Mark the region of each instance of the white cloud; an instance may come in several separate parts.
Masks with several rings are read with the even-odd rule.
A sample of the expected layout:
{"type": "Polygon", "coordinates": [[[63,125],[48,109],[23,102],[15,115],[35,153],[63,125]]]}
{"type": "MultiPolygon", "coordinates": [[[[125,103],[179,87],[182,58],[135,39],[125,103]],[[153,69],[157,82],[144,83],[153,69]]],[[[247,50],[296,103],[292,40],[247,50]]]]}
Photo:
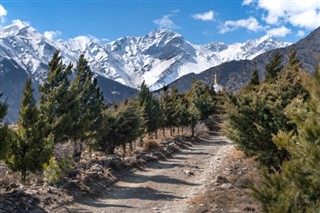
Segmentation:
{"type": "Polygon", "coordinates": [[[5,16],[7,15],[7,11],[1,4],[0,6],[0,23],[4,23],[6,19],[5,16]]]}
{"type": "Polygon", "coordinates": [[[248,5],[249,5],[254,1],[252,0],[244,0],[242,4],[243,6],[248,5]]]}
{"type": "Polygon", "coordinates": [[[249,17],[248,19],[242,19],[235,21],[229,20],[225,22],[223,26],[220,30],[220,33],[224,34],[225,33],[233,31],[239,28],[245,28],[250,31],[254,31],[255,32],[260,31],[265,29],[265,27],[261,26],[257,20],[257,19],[253,17],[249,17]]]}
{"type": "Polygon", "coordinates": [[[51,40],[60,35],[61,35],[61,32],[59,31],[48,31],[44,32],[44,37],[48,38],[47,39],[51,40]]]}
{"type": "Polygon", "coordinates": [[[300,37],[304,37],[306,34],[303,30],[299,30],[297,33],[297,36],[300,37]]]}
{"type": "Polygon", "coordinates": [[[178,26],[170,19],[171,15],[166,15],[161,18],[153,21],[153,22],[161,28],[172,29],[179,29],[180,27],[178,26]]]}
{"type": "Polygon", "coordinates": [[[182,11],[179,9],[175,9],[170,12],[174,13],[180,13],[182,11]]]}
{"type": "Polygon", "coordinates": [[[1,4],[0,6],[0,17],[3,17],[7,15],[7,11],[1,4]]]}
{"type": "Polygon", "coordinates": [[[291,33],[291,30],[283,26],[282,27],[274,28],[267,31],[267,34],[272,36],[279,37],[284,37],[288,34],[291,33]]]}
{"type": "Polygon", "coordinates": [[[212,21],[216,18],[214,17],[215,15],[213,11],[207,11],[209,12],[199,13],[192,15],[192,18],[197,20],[208,21],[212,21]]]}
{"type": "Polygon", "coordinates": [[[258,0],[258,7],[267,11],[267,15],[263,17],[266,22],[270,24],[278,24],[283,22],[286,23],[288,22],[294,26],[309,29],[313,29],[320,26],[320,5],[319,0],[275,0],[258,0]]]}

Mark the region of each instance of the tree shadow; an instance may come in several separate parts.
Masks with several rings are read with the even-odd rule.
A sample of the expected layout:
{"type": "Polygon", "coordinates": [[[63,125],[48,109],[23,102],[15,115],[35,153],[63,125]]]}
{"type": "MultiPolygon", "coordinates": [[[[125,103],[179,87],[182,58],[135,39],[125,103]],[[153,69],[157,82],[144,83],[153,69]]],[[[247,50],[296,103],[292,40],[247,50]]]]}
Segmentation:
{"type": "MultiPolygon", "coordinates": [[[[0,199],[0,204],[4,209],[8,209],[8,211],[13,212],[39,212],[37,213],[47,212],[44,208],[40,206],[40,199],[35,196],[28,194],[23,191],[17,191],[10,193],[0,194],[1,198],[0,199]]],[[[2,212],[1,208],[0,212],[2,212]]]]}
{"type": "Polygon", "coordinates": [[[161,191],[148,187],[142,187],[140,186],[136,187],[132,187],[124,186],[126,187],[118,186],[113,186],[115,193],[110,193],[105,195],[103,199],[116,199],[114,200],[123,199],[129,199],[150,200],[168,200],[183,199],[184,197],[177,196],[173,195],[166,191],[161,190],[161,191]]]}
{"type": "MultiPolygon", "coordinates": [[[[88,200],[84,201],[79,201],[77,202],[85,206],[89,206],[97,208],[125,208],[129,209],[136,208],[131,206],[126,205],[122,205],[110,204],[102,203],[95,200],[88,200]]],[[[83,208],[67,207],[65,207],[62,209],[69,213],[91,213],[91,211],[89,211],[83,208]]]]}
{"type": "Polygon", "coordinates": [[[186,181],[180,179],[172,178],[168,176],[162,175],[147,176],[139,175],[135,174],[133,177],[126,180],[123,180],[123,182],[136,183],[143,183],[149,181],[157,183],[166,184],[171,184],[192,186],[196,186],[199,184],[190,183],[186,181]]]}

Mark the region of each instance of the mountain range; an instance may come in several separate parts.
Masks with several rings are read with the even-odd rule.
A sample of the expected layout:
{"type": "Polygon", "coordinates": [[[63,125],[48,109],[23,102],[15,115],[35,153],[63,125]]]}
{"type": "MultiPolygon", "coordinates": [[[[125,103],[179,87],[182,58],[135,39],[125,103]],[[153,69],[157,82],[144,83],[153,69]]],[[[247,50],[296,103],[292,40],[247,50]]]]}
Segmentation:
{"type": "Polygon", "coordinates": [[[280,41],[272,37],[267,35],[255,40],[250,40],[244,43],[237,43],[229,45],[221,42],[214,42],[204,45],[195,45],[185,40],[183,36],[173,31],[162,29],[153,31],[142,37],[126,36],[118,39],[109,43],[105,43],[91,36],[79,36],[75,38],[67,40],[56,40],[47,38],[27,23],[17,20],[11,25],[2,28],[0,36],[0,55],[8,59],[12,59],[31,75],[35,81],[41,83],[45,78],[48,71],[47,64],[55,50],[60,50],[65,62],[75,64],[80,54],[84,53],[92,69],[96,74],[118,82],[124,85],[137,89],[144,80],[151,90],[158,89],[189,73],[199,73],[207,69],[225,62],[236,60],[251,59],[267,51],[277,48],[288,46],[289,43],[280,41]]]}
{"type": "Polygon", "coordinates": [[[34,81],[35,89],[44,81],[48,72],[48,62],[56,50],[60,50],[65,63],[71,63],[75,65],[79,56],[84,54],[97,78],[106,99],[110,102],[118,101],[133,94],[137,94],[140,85],[144,80],[151,90],[156,90],[175,81],[180,78],[191,73],[199,74],[203,71],[226,62],[237,60],[250,60],[263,53],[276,48],[281,48],[290,45],[290,43],[280,41],[268,35],[242,43],[237,43],[229,45],[221,42],[214,42],[203,45],[196,45],[186,41],[182,35],[170,30],[154,30],[144,36],[137,37],[133,36],[126,36],[110,42],[106,43],[92,36],[81,36],[67,40],[57,40],[46,37],[27,23],[17,20],[10,25],[2,27],[0,33],[0,63],[1,67],[0,80],[0,89],[8,99],[9,107],[8,117],[10,121],[16,121],[23,87],[26,78],[31,77],[34,81]]]}
{"type": "Polygon", "coordinates": [[[251,78],[253,70],[256,69],[258,70],[260,78],[263,79],[265,75],[265,66],[271,59],[276,52],[279,52],[283,56],[282,63],[284,67],[288,60],[288,56],[291,51],[297,51],[297,57],[301,60],[303,69],[308,72],[312,73],[315,66],[319,66],[320,60],[320,27],[309,34],[309,35],[295,43],[289,46],[268,51],[256,57],[251,60],[246,60],[232,61],[221,64],[221,65],[210,68],[198,74],[191,73],[184,76],[171,83],[168,87],[173,86],[177,87],[180,92],[187,90],[191,87],[191,83],[193,79],[202,81],[204,83],[212,83],[212,80],[215,73],[217,73],[220,85],[230,90],[238,90],[243,85],[248,83],[251,78]]]}

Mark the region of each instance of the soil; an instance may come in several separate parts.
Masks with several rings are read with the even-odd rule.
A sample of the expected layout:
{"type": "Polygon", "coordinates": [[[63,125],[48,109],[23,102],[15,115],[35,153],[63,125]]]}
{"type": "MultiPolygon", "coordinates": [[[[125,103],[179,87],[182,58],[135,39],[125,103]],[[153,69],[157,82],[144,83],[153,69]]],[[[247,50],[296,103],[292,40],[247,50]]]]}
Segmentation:
{"type": "Polygon", "coordinates": [[[159,141],[149,141],[149,150],[138,148],[131,153],[108,156],[101,153],[85,154],[80,163],[59,183],[53,186],[46,186],[41,180],[41,176],[34,175],[30,180],[31,184],[27,185],[18,184],[16,174],[8,174],[4,166],[0,171],[4,174],[4,179],[0,177],[0,212],[101,212],[171,212],[184,212],[188,213],[209,212],[260,212],[260,208],[251,197],[249,186],[259,183],[257,167],[254,159],[246,159],[242,152],[236,150],[233,143],[222,136],[204,134],[195,138],[180,136],[159,141]]]}
{"type": "MultiPolygon", "coordinates": [[[[177,154],[170,158],[156,162],[150,163],[146,168],[138,170],[122,179],[111,186],[97,199],[85,199],[57,209],[53,212],[135,212],[139,213],[148,212],[208,212],[258,212],[259,208],[244,191],[240,197],[243,199],[236,198],[243,203],[235,204],[236,200],[230,200],[230,196],[221,196],[222,193],[227,194],[237,187],[232,185],[232,176],[238,175],[242,176],[250,168],[245,168],[245,172],[237,168],[242,162],[232,157],[235,151],[233,144],[224,137],[218,136],[210,136],[207,138],[199,138],[196,145],[191,147],[187,147],[177,154]],[[220,199],[211,199],[214,191],[220,194],[220,199]]],[[[239,191],[243,191],[246,186],[241,186],[239,191]]],[[[231,199],[237,197],[233,195],[231,199]]]]}

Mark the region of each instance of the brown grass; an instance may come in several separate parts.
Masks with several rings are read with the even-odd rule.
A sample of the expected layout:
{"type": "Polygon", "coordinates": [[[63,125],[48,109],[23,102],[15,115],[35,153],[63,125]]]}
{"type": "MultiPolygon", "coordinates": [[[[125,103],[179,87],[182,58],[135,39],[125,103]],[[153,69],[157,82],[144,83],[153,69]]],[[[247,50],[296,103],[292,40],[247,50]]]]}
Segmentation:
{"type": "Polygon", "coordinates": [[[147,140],[149,141],[145,141],[144,144],[144,150],[146,151],[159,150],[160,148],[160,143],[158,141],[154,140],[147,140]]]}
{"type": "Polygon", "coordinates": [[[237,149],[233,150],[230,156],[231,158],[236,159],[241,159],[245,158],[245,153],[244,155],[243,151],[239,150],[235,150],[237,149]]]}
{"type": "Polygon", "coordinates": [[[216,175],[221,175],[226,177],[233,186],[229,189],[223,189],[216,185],[212,179],[212,184],[208,185],[208,190],[204,193],[191,198],[188,201],[188,203],[195,206],[190,210],[190,213],[203,212],[225,212],[229,213],[252,212],[261,212],[259,204],[255,201],[251,195],[252,191],[249,187],[252,184],[259,185],[259,174],[255,160],[251,158],[246,158],[243,152],[235,149],[231,153],[228,159],[226,159],[226,167],[216,175]],[[223,173],[227,171],[231,172],[228,176],[223,173]]]}

